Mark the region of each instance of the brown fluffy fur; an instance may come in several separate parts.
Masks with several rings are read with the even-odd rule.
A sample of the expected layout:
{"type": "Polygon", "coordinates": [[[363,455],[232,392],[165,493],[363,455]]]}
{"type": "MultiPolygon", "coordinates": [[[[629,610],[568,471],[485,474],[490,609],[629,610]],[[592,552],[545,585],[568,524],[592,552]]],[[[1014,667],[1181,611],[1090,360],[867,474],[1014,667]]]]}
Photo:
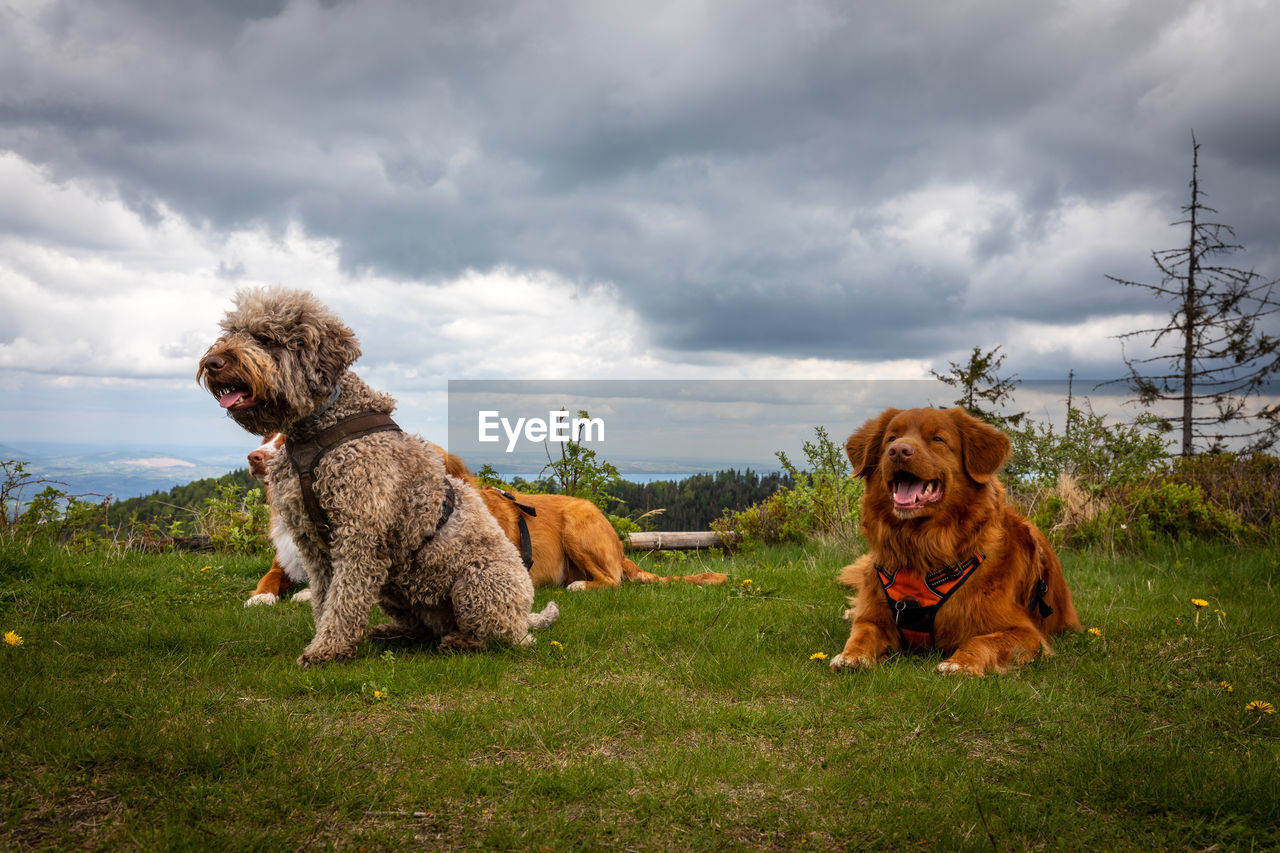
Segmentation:
{"type": "MultiPolygon", "coordinates": [[[[296,545],[311,586],[315,637],[297,660],[301,666],[352,657],[363,637],[439,637],[442,649],[479,649],[494,641],[532,643],[529,631],[555,620],[554,602],[541,614],[530,614],[534,590],[517,552],[467,481],[449,476],[438,448],[418,437],[399,431],[363,435],[332,448],[316,466],[315,496],[329,517],[333,537],[326,544],[303,505],[298,472],[286,454],[278,453],[266,464],[272,505],[296,545]],[[375,602],[392,621],[368,631],[369,614],[375,602]],[[452,486],[453,510],[437,530],[449,490],[452,486]]],[[[373,390],[348,368],[361,352],[354,335],[335,314],[308,293],[278,287],[241,291],[220,324],[224,332],[201,360],[197,376],[239,425],[258,436],[279,432],[303,442],[346,417],[368,411],[390,413],[396,404],[390,396],[373,390]]]]}
{"type": "Polygon", "coordinates": [[[996,473],[1010,453],[1009,437],[958,408],[898,410],[890,408],[851,435],[845,447],[856,475],[866,482],[862,506],[862,528],[870,550],[840,573],[839,582],[857,589],[847,616],[852,623],[849,640],[831,663],[833,669],[871,667],[888,651],[902,649],[904,644],[874,566],[920,574],[982,554],[986,559],[938,610],[933,628],[937,646],[949,655],[936,669],[943,673],[962,672],[978,676],[1004,671],[1051,649],[1047,639],[1065,629],[1079,630],[1078,619],[1058,560],[1045,536],[1008,503],[996,473]],[[892,495],[894,478],[904,474],[939,483],[941,497],[909,507],[896,507],[892,495]],[[1036,583],[1043,576],[1049,588],[1045,598],[1054,611],[1046,620],[1029,607],[1036,583]]]}

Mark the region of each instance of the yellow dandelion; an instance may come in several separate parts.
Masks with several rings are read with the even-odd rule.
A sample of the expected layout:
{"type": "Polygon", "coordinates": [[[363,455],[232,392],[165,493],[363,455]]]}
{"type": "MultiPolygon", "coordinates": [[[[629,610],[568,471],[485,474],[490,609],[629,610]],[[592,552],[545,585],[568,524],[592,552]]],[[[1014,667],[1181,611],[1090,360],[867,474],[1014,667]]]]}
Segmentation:
{"type": "Polygon", "coordinates": [[[1229,682],[1224,680],[1224,681],[1219,682],[1219,686],[1223,691],[1228,693],[1233,692],[1233,685],[1229,682]]]}
{"type": "Polygon", "coordinates": [[[819,661],[827,659],[828,655],[820,651],[816,652],[809,657],[810,660],[817,660],[819,661]]]}
{"type": "Polygon", "coordinates": [[[1213,612],[1220,617],[1224,617],[1227,615],[1226,612],[1220,609],[1215,609],[1213,612]]]}
{"type": "Polygon", "coordinates": [[[1246,710],[1254,713],[1268,715],[1275,714],[1275,709],[1271,702],[1260,700],[1255,700],[1250,702],[1246,706],[1246,710]]]}
{"type": "Polygon", "coordinates": [[[741,581],[740,586],[746,587],[752,585],[753,583],[752,579],[745,579],[741,581]]]}
{"type": "Polygon", "coordinates": [[[375,700],[382,699],[384,695],[383,691],[376,689],[373,692],[373,697],[375,700]]]}
{"type": "Polygon", "coordinates": [[[24,641],[23,638],[14,631],[10,630],[4,634],[4,641],[7,645],[15,647],[22,645],[24,641]]]}
{"type": "Polygon", "coordinates": [[[1088,628],[1088,633],[1096,637],[1102,637],[1103,633],[1100,628],[1094,627],[1088,628]]]}
{"type": "Polygon", "coordinates": [[[207,565],[201,568],[202,573],[203,572],[209,571],[212,567],[209,565],[207,565]]]}
{"type": "Polygon", "coordinates": [[[555,640],[550,640],[549,643],[552,646],[558,649],[562,649],[564,645],[560,642],[555,640]]]}
{"type": "Polygon", "coordinates": [[[1207,606],[1209,602],[1206,600],[1198,598],[1194,598],[1190,601],[1198,610],[1207,606]]]}

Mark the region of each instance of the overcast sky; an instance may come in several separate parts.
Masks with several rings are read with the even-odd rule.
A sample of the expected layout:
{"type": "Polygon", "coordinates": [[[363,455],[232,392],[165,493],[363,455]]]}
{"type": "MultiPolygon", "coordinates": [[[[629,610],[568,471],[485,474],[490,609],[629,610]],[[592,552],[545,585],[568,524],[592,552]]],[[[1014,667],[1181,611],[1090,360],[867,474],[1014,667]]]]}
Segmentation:
{"type": "Polygon", "coordinates": [[[364,344],[358,372],[399,398],[404,425],[444,441],[447,379],[916,378],[964,358],[972,346],[1004,346],[1005,371],[1029,380],[1121,375],[1119,333],[1150,325],[1168,312],[1143,291],[1110,283],[1104,274],[1157,281],[1149,252],[1178,245],[1195,129],[1207,199],[1247,248],[1233,259],[1272,278],[1280,275],[1280,14],[1275,2],[1152,0],[1072,2],[623,2],[313,2],[122,0],[0,0],[0,443],[45,440],[238,444],[249,440],[194,383],[195,368],[236,288],[275,283],[310,288],[342,314],[364,344]]]}

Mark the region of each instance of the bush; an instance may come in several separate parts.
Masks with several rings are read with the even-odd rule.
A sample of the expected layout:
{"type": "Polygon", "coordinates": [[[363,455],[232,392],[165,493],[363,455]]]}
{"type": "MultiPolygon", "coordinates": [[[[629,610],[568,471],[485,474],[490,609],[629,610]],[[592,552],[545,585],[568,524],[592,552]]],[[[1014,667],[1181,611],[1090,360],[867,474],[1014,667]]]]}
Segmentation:
{"type": "Polygon", "coordinates": [[[63,544],[82,549],[102,543],[109,501],[95,502],[85,499],[88,495],[72,495],[54,485],[52,481],[29,476],[26,463],[10,460],[0,461],[0,536],[28,541],[43,540],[51,544],[63,544]],[[23,506],[21,496],[25,489],[37,485],[46,486],[23,506]]]}
{"type": "Polygon", "coordinates": [[[1184,541],[1197,540],[1239,540],[1249,533],[1249,529],[1235,512],[1214,505],[1198,485],[1161,478],[1132,488],[1127,496],[1128,522],[1124,527],[1128,534],[1125,538],[1133,545],[1148,545],[1159,539],[1184,541]]]}
{"type": "Polygon", "coordinates": [[[808,471],[799,471],[782,451],[777,452],[777,458],[794,483],[793,487],[781,489],[768,498],[741,511],[728,513],[712,523],[711,528],[718,532],[736,535],[740,543],[748,545],[787,542],[802,542],[812,538],[847,538],[856,534],[863,483],[854,478],[842,448],[830,439],[823,427],[815,427],[816,440],[803,442],[803,448],[809,467],[808,471]]]}
{"type": "Polygon", "coordinates": [[[1198,486],[1208,501],[1217,507],[1234,513],[1244,525],[1263,533],[1280,533],[1280,458],[1262,453],[1239,456],[1230,453],[1206,454],[1172,460],[1168,476],[1170,482],[1198,486]]]}
{"type": "Polygon", "coordinates": [[[1020,429],[1006,429],[1013,446],[1011,457],[1004,470],[1006,480],[1013,488],[1048,487],[1056,484],[1062,474],[1067,474],[1082,488],[1095,494],[1101,494],[1140,480],[1162,467],[1169,454],[1164,439],[1150,430],[1144,418],[1133,424],[1108,424],[1104,416],[1074,407],[1068,410],[1067,428],[1059,435],[1052,424],[1030,423],[1020,429]]]}
{"type": "Polygon", "coordinates": [[[1109,424],[1105,418],[1086,409],[1069,408],[1067,429],[1059,433],[1052,424],[1029,423],[1019,429],[1006,430],[1014,447],[1003,477],[1012,499],[1055,543],[1084,545],[1111,544],[1129,537],[1122,525],[1130,514],[1122,509],[1128,489],[1162,471],[1168,456],[1164,440],[1148,428],[1144,419],[1132,424],[1109,424]]]}
{"type": "Polygon", "coordinates": [[[270,511],[261,489],[255,488],[246,492],[237,485],[219,486],[217,496],[205,500],[206,506],[200,517],[201,529],[210,539],[215,549],[234,553],[253,554],[269,553],[273,546],[269,533],[270,511]]]}

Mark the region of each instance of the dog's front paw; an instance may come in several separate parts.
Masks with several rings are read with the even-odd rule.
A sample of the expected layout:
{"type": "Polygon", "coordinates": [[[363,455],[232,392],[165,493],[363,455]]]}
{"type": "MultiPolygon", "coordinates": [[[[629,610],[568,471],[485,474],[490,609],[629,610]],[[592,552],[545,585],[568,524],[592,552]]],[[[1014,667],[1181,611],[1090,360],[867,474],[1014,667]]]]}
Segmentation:
{"type": "Polygon", "coordinates": [[[874,667],[874,661],[865,657],[857,655],[848,655],[841,653],[832,658],[829,665],[834,670],[870,668],[874,667]]]}
{"type": "Polygon", "coordinates": [[[472,635],[455,632],[446,635],[441,640],[439,648],[442,652],[467,652],[483,650],[488,644],[486,641],[472,635]]]}
{"type": "Polygon", "coordinates": [[[325,649],[317,649],[307,648],[297,660],[297,666],[308,667],[334,661],[354,659],[354,650],[348,651],[325,649]]]}
{"type": "Polygon", "coordinates": [[[982,672],[976,670],[970,666],[958,661],[953,657],[945,660],[938,664],[935,670],[938,673],[946,675],[959,674],[964,674],[982,677],[982,672]]]}
{"type": "Polygon", "coordinates": [[[577,592],[586,590],[587,586],[585,581],[579,580],[568,584],[566,588],[567,590],[577,592]]]}
{"type": "Polygon", "coordinates": [[[252,596],[246,600],[244,606],[247,607],[262,605],[273,605],[277,603],[278,597],[272,593],[260,593],[252,596]]]}
{"type": "Polygon", "coordinates": [[[312,597],[312,592],[310,588],[306,588],[301,590],[291,597],[291,600],[295,602],[309,602],[312,597]]]}

